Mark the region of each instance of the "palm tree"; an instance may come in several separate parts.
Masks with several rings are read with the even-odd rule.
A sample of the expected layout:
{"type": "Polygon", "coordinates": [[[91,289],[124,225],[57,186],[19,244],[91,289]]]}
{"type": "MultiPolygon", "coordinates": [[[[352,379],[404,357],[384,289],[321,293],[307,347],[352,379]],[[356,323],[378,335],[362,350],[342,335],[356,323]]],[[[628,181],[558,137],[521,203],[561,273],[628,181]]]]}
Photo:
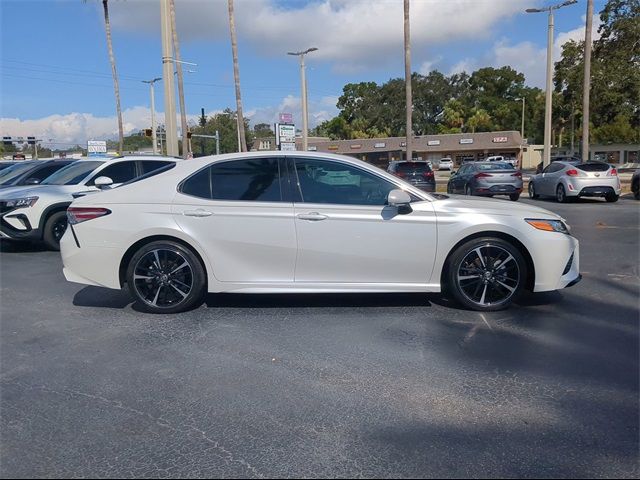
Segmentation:
{"type": "Polygon", "coordinates": [[[188,129],[186,117],[183,78],[183,72],[176,26],[175,4],[174,0],[170,0],[170,14],[172,34],[178,81],[178,87],[181,119],[182,141],[182,148],[183,158],[187,159],[189,151],[189,141],[187,137],[188,129]]]}
{"type": "Polygon", "coordinates": [[[102,0],[103,6],[105,26],[107,45],[113,79],[117,113],[119,134],[119,152],[122,153],[124,140],[122,114],[120,102],[120,95],[118,78],[115,58],[113,50],[111,35],[111,29],[109,17],[108,0],[102,0]]]}
{"type": "Polygon", "coordinates": [[[237,123],[239,146],[240,151],[245,152],[247,151],[247,147],[245,135],[240,86],[239,71],[237,49],[237,45],[234,12],[234,0],[228,0],[229,20],[231,39],[233,62],[237,111],[237,123]]]}

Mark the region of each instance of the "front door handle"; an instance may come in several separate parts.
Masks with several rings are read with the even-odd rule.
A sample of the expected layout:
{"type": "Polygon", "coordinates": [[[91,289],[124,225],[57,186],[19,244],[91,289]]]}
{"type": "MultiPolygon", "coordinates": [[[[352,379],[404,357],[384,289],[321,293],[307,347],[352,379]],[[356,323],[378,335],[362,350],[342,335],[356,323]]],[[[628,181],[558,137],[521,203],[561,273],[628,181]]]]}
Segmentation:
{"type": "Polygon", "coordinates": [[[317,212],[311,212],[307,214],[301,214],[297,215],[297,218],[302,220],[315,221],[320,221],[325,220],[329,217],[326,215],[324,215],[317,212]]]}
{"type": "Polygon", "coordinates": [[[197,209],[195,210],[187,210],[183,212],[184,216],[197,217],[199,218],[211,216],[212,212],[201,209],[197,209]]]}

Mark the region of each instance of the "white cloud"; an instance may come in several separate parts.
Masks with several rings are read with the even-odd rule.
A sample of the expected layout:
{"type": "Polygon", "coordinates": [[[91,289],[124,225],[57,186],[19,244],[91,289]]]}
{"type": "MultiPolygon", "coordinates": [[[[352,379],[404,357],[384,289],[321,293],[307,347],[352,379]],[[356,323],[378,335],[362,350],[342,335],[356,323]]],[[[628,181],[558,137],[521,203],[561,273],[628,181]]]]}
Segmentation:
{"type": "MultiPolygon", "coordinates": [[[[481,67],[489,65],[495,67],[510,66],[525,75],[527,85],[544,89],[546,78],[546,46],[542,48],[529,41],[512,44],[505,37],[494,43],[493,47],[487,55],[479,58],[465,58],[453,65],[449,71],[449,75],[465,71],[469,73],[481,67]]],[[[554,40],[553,53],[553,62],[560,61],[563,45],[570,40],[583,41],[585,28],[581,26],[569,31],[557,33],[554,40]]],[[[599,37],[598,30],[600,23],[599,17],[594,14],[592,37],[595,42],[599,37]]],[[[584,15],[581,21],[585,21],[584,15]]]]}
{"type": "Polygon", "coordinates": [[[418,73],[424,76],[428,75],[434,68],[438,64],[440,63],[443,58],[443,55],[437,55],[434,59],[425,61],[421,63],[418,69],[418,73]]]}
{"type": "MultiPolygon", "coordinates": [[[[20,137],[35,136],[43,141],[42,145],[60,149],[77,144],[84,145],[89,139],[117,139],[118,133],[116,115],[101,117],[88,113],[75,113],[62,115],[52,115],[36,119],[22,120],[18,118],[0,118],[0,131],[7,136],[20,137]]],[[[277,121],[279,112],[292,112],[296,126],[302,126],[300,98],[288,95],[278,105],[256,108],[245,111],[245,116],[249,118],[251,124],[262,123],[272,124],[277,121]]],[[[323,121],[331,118],[337,114],[336,103],[338,97],[329,96],[309,101],[309,125],[311,129],[323,121]]],[[[149,107],[137,106],[123,111],[123,128],[126,135],[151,126],[151,115],[149,107]]],[[[188,115],[187,119],[190,124],[197,124],[199,115],[188,115]]],[[[164,119],[164,112],[156,112],[157,123],[162,123],[164,119]]],[[[220,111],[206,112],[206,116],[211,116],[220,111]]],[[[180,129],[180,121],[178,117],[177,124],[180,129]]]]}
{"type": "MultiPolygon", "coordinates": [[[[312,55],[316,59],[334,62],[335,70],[352,72],[363,68],[379,66],[402,57],[403,29],[403,1],[320,0],[298,5],[285,9],[274,0],[236,1],[236,23],[240,41],[248,41],[255,50],[267,55],[282,56],[289,50],[316,46],[320,50],[312,55]]],[[[525,5],[530,6],[531,0],[449,0],[445,2],[411,2],[411,25],[412,47],[418,56],[425,46],[449,41],[453,38],[460,40],[489,37],[500,21],[522,11],[525,5]]],[[[184,0],[176,3],[176,19],[181,41],[206,39],[226,40],[228,36],[228,22],[227,1],[184,0]]],[[[111,20],[114,27],[146,34],[151,31],[159,35],[159,3],[139,0],[111,3],[111,20]]]]}

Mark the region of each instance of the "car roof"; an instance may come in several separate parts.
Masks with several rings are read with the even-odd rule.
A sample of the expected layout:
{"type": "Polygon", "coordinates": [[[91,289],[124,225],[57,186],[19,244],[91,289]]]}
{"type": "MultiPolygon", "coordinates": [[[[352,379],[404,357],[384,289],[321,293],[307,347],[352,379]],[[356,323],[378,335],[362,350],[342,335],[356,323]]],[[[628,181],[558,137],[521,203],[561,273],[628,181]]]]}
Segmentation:
{"type": "Polygon", "coordinates": [[[109,157],[101,157],[97,156],[93,157],[83,157],[75,161],[81,162],[92,161],[101,161],[107,163],[117,162],[121,161],[130,160],[157,160],[180,161],[184,160],[180,157],[167,156],[155,155],[123,155],[125,156],[109,157]]]}

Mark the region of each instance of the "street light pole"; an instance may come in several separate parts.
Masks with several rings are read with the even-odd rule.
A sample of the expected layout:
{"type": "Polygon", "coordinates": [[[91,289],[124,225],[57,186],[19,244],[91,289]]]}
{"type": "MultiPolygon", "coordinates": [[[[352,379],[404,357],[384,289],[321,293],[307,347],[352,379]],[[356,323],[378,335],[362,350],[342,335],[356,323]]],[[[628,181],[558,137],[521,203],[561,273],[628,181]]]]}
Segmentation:
{"type": "Polygon", "coordinates": [[[153,154],[156,155],[157,153],[157,136],[156,132],[155,111],[154,86],[156,81],[162,80],[162,78],[155,78],[151,80],[143,80],[142,82],[150,85],[150,91],[151,113],[152,132],[153,154]]]}
{"type": "Polygon", "coordinates": [[[589,146],[590,110],[590,87],[592,38],[593,1],[594,0],[588,0],[587,5],[587,13],[585,35],[584,68],[583,95],[583,112],[582,135],[582,159],[587,162],[590,157],[589,146]]]}
{"type": "Polygon", "coordinates": [[[308,151],[308,115],[307,94],[307,90],[305,70],[304,56],[309,53],[318,50],[318,48],[313,47],[304,51],[298,52],[288,52],[288,55],[299,56],[300,58],[301,80],[302,97],[301,101],[302,105],[302,117],[303,124],[302,128],[303,138],[303,151],[308,151]]]}
{"type": "Polygon", "coordinates": [[[405,65],[405,89],[406,111],[406,160],[410,162],[413,158],[412,143],[413,138],[412,123],[412,112],[413,108],[412,99],[412,77],[411,66],[410,43],[410,18],[409,14],[410,4],[410,0],[404,0],[404,43],[405,65]]]}
{"type": "Polygon", "coordinates": [[[545,115],[544,138],[543,165],[546,166],[550,163],[551,139],[552,109],[552,88],[553,66],[553,40],[554,20],[553,11],[569,5],[577,3],[577,0],[568,0],[562,3],[539,9],[537,8],[528,8],[525,13],[535,13],[548,12],[548,33],[547,56],[546,84],[545,101],[545,115]]]}

